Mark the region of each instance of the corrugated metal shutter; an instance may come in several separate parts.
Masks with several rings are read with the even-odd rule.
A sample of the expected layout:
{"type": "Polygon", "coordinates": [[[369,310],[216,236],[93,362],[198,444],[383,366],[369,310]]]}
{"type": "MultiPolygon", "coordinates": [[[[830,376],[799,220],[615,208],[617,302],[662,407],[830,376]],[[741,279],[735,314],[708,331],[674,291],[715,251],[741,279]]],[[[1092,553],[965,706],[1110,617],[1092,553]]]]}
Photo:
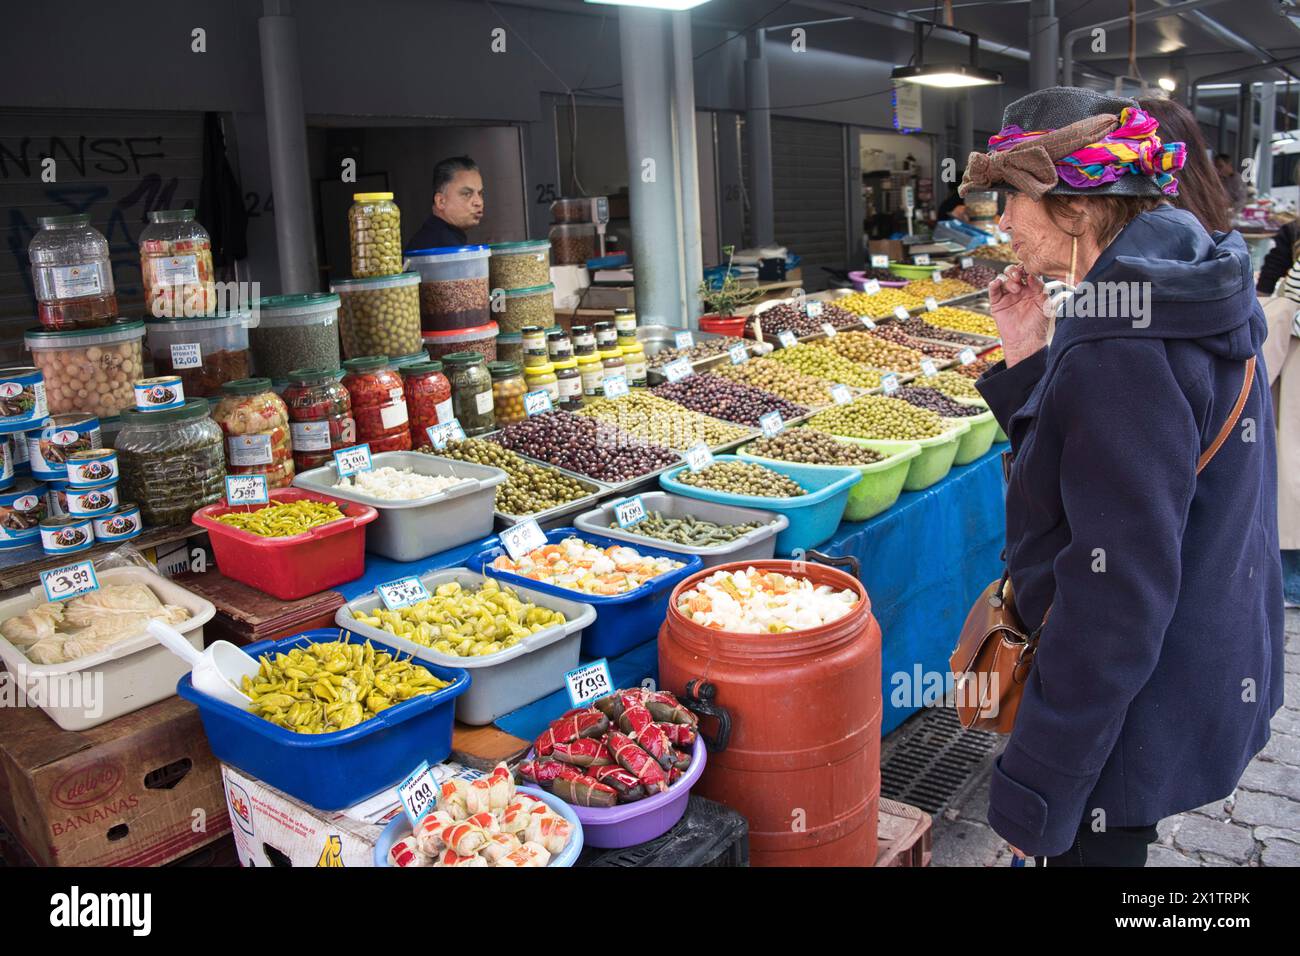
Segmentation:
{"type": "Polygon", "coordinates": [[[843,126],[839,124],[794,119],[772,116],[775,239],[801,257],[804,287],[813,290],[825,288],[828,276],[818,266],[844,269],[849,259],[846,199],[846,169],[843,126]]]}
{"type": "Polygon", "coordinates": [[[5,211],[3,251],[0,255],[0,360],[20,358],[22,331],[36,324],[34,299],[27,250],[40,216],[90,212],[92,224],[109,239],[120,314],[143,315],[138,239],[150,210],[195,206],[202,173],[202,114],[197,112],[38,110],[4,109],[0,111],[0,205],[5,211]],[[42,159],[54,157],[55,182],[42,181],[42,159]]]}

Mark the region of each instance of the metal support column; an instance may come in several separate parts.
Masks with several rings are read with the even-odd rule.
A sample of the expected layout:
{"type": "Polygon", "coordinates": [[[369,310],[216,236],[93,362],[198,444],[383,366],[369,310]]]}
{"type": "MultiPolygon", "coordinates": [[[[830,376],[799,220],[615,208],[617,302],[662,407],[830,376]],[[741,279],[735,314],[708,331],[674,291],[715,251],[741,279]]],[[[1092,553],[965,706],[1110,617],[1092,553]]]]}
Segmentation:
{"type": "Polygon", "coordinates": [[[696,292],[703,278],[701,220],[699,181],[699,160],[697,150],[691,13],[677,12],[672,15],[672,33],[674,76],[674,112],[678,167],[680,222],[682,237],[680,245],[686,306],[685,318],[687,327],[697,327],[702,305],[696,292]]]}
{"type": "Polygon", "coordinates": [[[1253,113],[1253,85],[1248,81],[1243,81],[1240,86],[1238,98],[1236,148],[1234,152],[1238,172],[1242,168],[1241,164],[1244,159],[1252,155],[1254,126],[1253,113]]]}
{"type": "Polygon", "coordinates": [[[1031,0],[1028,23],[1030,60],[1029,65],[1030,89],[1041,90],[1058,85],[1059,21],[1055,13],[1055,0],[1031,0]]]}
{"type": "Polygon", "coordinates": [[[746,125],[749,149],[751,180],[747,185],[750,201],[751,242],[757,247],[773,243],[775,239],[770,97],[767,64],[764,54],[764,31],[757,30],[750,33],[747,38],[746,83],[746,125]]]}
{"type": "Polygon", "coordinates": [[[682,272],[681,239],[676,168],[678,160],[673,136],[670,22],[666,13],[644,8],[624,7],[619,12],[624,118],[628,170],[636,308],[641,324],[685,325],[687,310],[682,272]]]}
{"type": "Polygon", "coordinates": [[[258,22],[270,173],[275,205],[274,220],[278,254],[281,294],[317,292],[319,281],[304,107],[303,102],[296,19],[292,16],[288,0],[265,0],[263,17],[258,22]]]}
{"type": "Polygon", "coordinates": [[[1276,100],[1276,87],[1273,79],[1266,79],[1260,86],[1260,113],[1258,137],[1260,158],[1256,172],[1255,182],[1257,194],[1261,196],[1271,194],[1273,179],[1273,160],[1271,147],[1275,126],[1276,100]]]}

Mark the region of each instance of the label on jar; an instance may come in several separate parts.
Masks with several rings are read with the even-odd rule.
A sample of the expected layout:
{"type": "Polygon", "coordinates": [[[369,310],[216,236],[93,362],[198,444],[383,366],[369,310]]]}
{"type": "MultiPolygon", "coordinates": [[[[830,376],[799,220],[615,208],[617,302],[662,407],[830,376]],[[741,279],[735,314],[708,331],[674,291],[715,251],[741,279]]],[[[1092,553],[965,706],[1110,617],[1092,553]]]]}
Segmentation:
{"type": "Polygon", "coordinates": [[[891,396],[897,392],[899,387],[899,381],[897,375],[892,372],[882,377],[882,388],[885,395],[891,396]]]}
{"type": "Polygon", "coordinates": [[[920,366],[923,374],[927,377],[933,377],[937,374],[937,370],[932,359],[928,358],[923,358],[920,362],[920,366]]]}
{"type": "Polygon", "coordinates": [[[678,358],[664,365],[663,370],[665,376],[670,383],[678,382],[693,375],[694,370],[689,360],[682,358],[678,358]]]}
{"type": "Polygon", "coordinates": [[[450,421],[454,415],[452,398],[448,399],[435,405],[435,412],[437,422],[441,423],[450,421]]]}
{"type": "Polygon", "coordinates": [[[225,478],[227,504],[231,506],[269,504],[267,484],[265,475],[233,475],[225,478]]]}
{"type": "Polygon", "coordinates": [[[821,328],[826,337],[831,338],[836,337],[837,331],[831,323],[827,322],[822,324],[821,328]]]}
{"type": "Polygon", "coordinates": [[[831,387],[830,393],[835,404],[845,404],[852,401],[852,395],[847,386],[841,383],[837,383],[831,387]]]}
{"type": "Polygon", "coordinates": [[[918,265],[931,265],[930,255],[927,253],[918,253],[913,256],[913,264],[918,265]]]}
{"type": "Polygon", "coordinates": [[[864,292],[869,295],[873,295],[878,294],[881,290],[881,286],[879,281],[875,279],[869,279],[864,284],[864,292]]]}
{"type": "Polygon", "coordinates": [[[153,259],[153,265],[156,284],[165,286],[184,285],[197,285],[200,281],[198,257],[191,255],[160,257],[153,259]]]}
{"type": "Polygon", "coordinates": [[[872,268],[888,268],[889,264],[889,255],[875,254],[870,255],[870,264],[872,268]]]}
{"type": "Polygon", "coordinates": [[[961,350],[958,354],[958,358],[963,366],[972,364],[977,360],[973,349],[968,347],[961,350]]]}
{"type": "Polygon", "coordinates": [[[427,428],[426,433],[432,446],[437,450],[441,450],[445,448],[449,441],[459,441],[464,440],[466,436],[458,420],[454,417],[427,428]]]}
{"type": "Polygon", "coordinates": [[[481,415],[486,414],[492,411],[494,407],[494,398],[490,388],[486,390],[478,393],[475,397],[475,405],[477,413],[481,415]]]}
{"type": "Polygon", "coordinates": [[[960,260],[960,268],[964,270],[971,269],[974,263],[972,257],[962,257],[960,260]]]}
{"type": "Polygon", "coordinates": [[[202,368],[202,360],[201,347],[199,343],[177,343],[170,346],[171,359],[173,369],[202,368]]]}
{"type": "Polygon", "coordinates": [[[924,301],[925,307],[928,312],[933,312],[938,308],[937,299],[933,296],[927,296],[924,301]]]}
{"type": "Polygon", "coordinates": [[[82,264],[78,265],[49,267],[49,274],[52,280],[55,297],[61,299],[101,294],[104,290],[99,269],[95,264],[82,264]]]}
{"type": "Polygon", "coordinates": [[[328,421],[312,421],[308,422],[290,422],[291,442],[294,452],[328,451],[331,446],[330,430],[328,421]]]}
{"type": "Polygon", "coordinates": [[[639,495],[618,503],[615,507],[615,516],[620,528],[625,529],[630,528],[646,518],[646,510],[642,499],[639,495]]]}
{"type": "Polygon", "coordinates": [[[512,560],[519,562],[532,551],[543,546],[547,543],[546,537],[535,519],[530,518],[500,532],[499,537],[502,543],[512,560]]]}
{"type": "Polygon", "coordinates": [[[873,319],[867,316],[861,316],[861,322],[864,327],[869,330],[875,330],[877,326],[873,319]]]}
{"type": "Polygon", "coordinates": [[[760,416],[759,422],[763,435],[768,438],[773,438],[781,432],[785,425],[779,412],[774,410],[760,416]]]}
{"type": "Polygon", "coordinates": [[[238,467],[268,465],[273,463],[272,440],[271,434],[251,434],[253,435],[230,436],[227,440],[228,458],[231,466],[238,467]]]}
{"type": "Polygon", "coordinates": [[[808,317],[813,318],[819,318],[823,311],[823,304],[819,301],[808,301],[805,305],[805,312],[808,317]]]}
{"type": "Polygon", "coordinates": [[[604,397],[611,400],[625,397],[629,392],[628,384],[625,375],[619,373],[606,376],[603,380],[603,387],[604,397]]]}
{"type": "Polygon", "coordinates": [[[676,332],[674,336],[675,347],[679,349],[687,349],[692,348],[694,344],[692,334],[689,330],[676,332]]]}
{"type": "Polygon", "coordinates": [[[527,416],[548,413],[554,411],[550,393],[547,389],[538,389],[525,394],[524,399],[525,412],[527,416]]]}
{"type": "Polygon", "coordinates": [[[799,343],[796,334],[791,330],[784,330],[778,336],[778,340],[783,348],[790,348],[799,343]]]}
{"type": "Polygon", "coordinates": [[[730,347],[728,351],[730,358],[731,364],[735,365],[742,364],[749,359],[748,347],[743,344],[737,344],[730,347]]]}
{"type": "Polygon", "coordinates": [[[380,413],[381,424],[385,432],[407,423],[409,419],[407,406],[404,401],[397,401],[381,408],[380,413]]]}
{"type": "Polygon", "coordinates": [[[713,464],[714,459],[711,451],[702,441],[686,449],[685,458],[690,471],[697,472],[713,464]]]}
{"type": "Polygon", "coordinates": [[[580,376],[574,375],[560,378],[558,384],[561,400],[569,399],[582,394],[582,384],[580,376]]]}
{"type": "Polygon", "coordinates": [[[351,448],[336,450],[333,456],[335,460],[337,472],[340,477],[347,477],[360,472],[372,470],[373,466],[369,444],[362,444],[351,448]]]}
{"type": "Polygon", "coordinates": [[[910,314],[906,306],[900,305],[895,307],[894,314],[899,320],[905,320],[909,318],[910,314]]]}

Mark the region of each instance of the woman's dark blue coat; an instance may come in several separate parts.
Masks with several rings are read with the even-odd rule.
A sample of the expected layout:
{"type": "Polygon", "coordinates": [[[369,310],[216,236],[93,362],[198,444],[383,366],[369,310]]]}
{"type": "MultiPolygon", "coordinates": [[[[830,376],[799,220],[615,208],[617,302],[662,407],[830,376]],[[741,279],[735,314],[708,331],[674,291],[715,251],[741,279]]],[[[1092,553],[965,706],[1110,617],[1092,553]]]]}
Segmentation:
{"type": "Polygon", "coordinates": [[[1189,213],[1166,206],[1136,217],[1108,247],[1082,283],[1150,283],[1145,317],[1131,300],[1123,315],[1059,317],[1051,345],[1013,367],[995,366],[977,384],[1011,440],[1014,456],[1007,493],[1007,559],[1019,610],[1031,628],[1052,608],[1008,746],[997,762],[991,786],[989,822],[1000,835],[1030,855],[1058,855],[1072,847],[1078,826],[1141,826],[1229,795],[1247,764],[1268,740],[1270,718],[1282,704],[1284,623],[1277,525],[1274,417],[1260,350],[1266,331],[1244,242],[1237,233],[1208,235],[1189,213]],[[1230,414],[1251,355],[1259,365],[1241,421],[1198,480],[1195,463],[1230,414]]]}

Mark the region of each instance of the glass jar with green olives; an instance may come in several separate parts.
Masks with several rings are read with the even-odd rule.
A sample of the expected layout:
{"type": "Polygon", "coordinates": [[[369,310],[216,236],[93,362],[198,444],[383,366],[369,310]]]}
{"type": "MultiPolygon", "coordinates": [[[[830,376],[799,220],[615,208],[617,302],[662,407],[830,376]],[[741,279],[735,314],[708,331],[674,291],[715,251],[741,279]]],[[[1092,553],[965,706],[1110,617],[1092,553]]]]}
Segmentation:
{"type": "Polygon", "coordinates": [[[393,202],[393,193],[389,192],[354,193],[354,203],[348,211],[352,277],[359,278],[392,275],[402,272],[403,263],[399,207],[393,202]]]}
{"type": "Polygon", "coordinates": [[[524,395],[528,389],[518,364],[510,361],[496,361],[487,364],[491,379],[495,423],[499,427],[521,421],[526,417],[524,402],[524,395]]]}
{"type": "Polygon", "coordinates": [[[457,352],[444,355],[442,359],[452,390],[453,412],[468,437],[484,434],[495,429],[494,400],[491,375],[480,352],[457,352]]]}

